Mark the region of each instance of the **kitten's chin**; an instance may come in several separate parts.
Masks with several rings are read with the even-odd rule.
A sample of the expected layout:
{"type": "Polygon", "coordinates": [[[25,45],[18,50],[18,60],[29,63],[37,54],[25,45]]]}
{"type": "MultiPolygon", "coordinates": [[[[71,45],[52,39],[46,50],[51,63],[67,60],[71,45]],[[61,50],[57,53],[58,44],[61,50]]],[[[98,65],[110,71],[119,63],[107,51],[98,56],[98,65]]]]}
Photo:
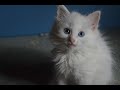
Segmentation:
{"type": "Polygon", "coordinates": [[[67,44],[68,48],[75,48],[77,46],[73,44],[68,44],[68,46],[67,44]]]}

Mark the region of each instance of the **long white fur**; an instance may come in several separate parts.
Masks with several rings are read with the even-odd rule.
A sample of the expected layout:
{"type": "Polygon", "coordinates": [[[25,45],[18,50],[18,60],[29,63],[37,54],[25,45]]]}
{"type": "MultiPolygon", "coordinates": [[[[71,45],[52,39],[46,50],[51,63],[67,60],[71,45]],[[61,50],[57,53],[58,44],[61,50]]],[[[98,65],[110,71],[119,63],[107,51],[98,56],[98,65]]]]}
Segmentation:
{"type": "Polygon", "coordinates": [[[54,56],[55,56],[53,61],[56,63],[55,68],[56,68],[56,72],[58,76],[56,79],[57,80],[59,85],[67,85],[70,83],[75,82],[75,84],[82,85],[105,85],[110,84],[113,78],[112,69],[112,63],[113,61],[111,49],[112,48],[108,47],[107,43],[102,36],[97,26],[99,24],[100,16],[100,11],[93,12],[92,14],[88,15],[81,15],[80,13],[76,12],[72,12],[70,13],[64,5],[58,5],[57,16],[50,35],[50,39],[54,45],[55,47],[55,49],[53,51],[54,56]],[[76,41],[76,45],[78,46],[72,48],[68,48],[66,45],[67,43],[67,39],[69,36],[65,34],[64,34],[63,30],[67,27],[72,28],[72,35],[76,41]],[[83,37],[79,37],[78,34],[80,31],[84,31],[85,32],[85,36],[83,37]],[[95,30],[92,30],[92,22],[95,22],[94,25],[96,24],[96,26],[95,30]],[[62,11],[59,10],[62,8],[62,11]],[[71,82],[70,79],[73,79],[71,82]],[[63,18],[62,16],[63,14],[63,18]]]}

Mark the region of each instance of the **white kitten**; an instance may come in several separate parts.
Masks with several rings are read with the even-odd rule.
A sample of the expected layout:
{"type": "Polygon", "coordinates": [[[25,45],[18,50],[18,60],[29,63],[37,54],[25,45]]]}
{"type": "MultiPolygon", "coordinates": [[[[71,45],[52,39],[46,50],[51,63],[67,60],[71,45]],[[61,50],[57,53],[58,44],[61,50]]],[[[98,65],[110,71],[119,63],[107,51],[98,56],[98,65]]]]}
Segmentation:
{"type": "Polygon", "coordinates": [[[106,42],[102,36],[98,29],[98,26],[100,18],[101,13],[100,11],[96,11],[88,15],[81,15],[80,13],[76,12],[72,12],[70,13],[64,5],[58,5],[57,12],[57,16],[54,24],[50,34],[50,39],[54,45],[55,47],[53,51],[54,58],[55,64],[56,62],[55,68],[57,73],[56,78],[57,84],[62,85],[76,85],[74,84],[81,85],[105,85],[109,84],[112,79],[113,74],[112,73],[112,61],[113,61],[112,57],[111,50],[108,46],[106,42]]]}

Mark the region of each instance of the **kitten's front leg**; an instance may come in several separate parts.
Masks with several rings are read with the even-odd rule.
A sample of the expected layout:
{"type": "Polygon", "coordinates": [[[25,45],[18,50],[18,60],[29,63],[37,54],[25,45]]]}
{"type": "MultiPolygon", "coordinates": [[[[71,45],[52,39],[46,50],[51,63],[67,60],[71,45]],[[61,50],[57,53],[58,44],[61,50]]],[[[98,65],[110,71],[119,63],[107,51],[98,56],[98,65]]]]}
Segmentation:
{"type": "Polygon", "coordinates": [[[66,80],[60,79],[58,81],[58,85],[67,85],[65,81],[66,80]]]}
{"type": "Polygon", "coordinates": [[[51,85],[67,85],[63,79],[59,79],[56,81],[55,79],[53,80],[48,84],[51,85]]]}

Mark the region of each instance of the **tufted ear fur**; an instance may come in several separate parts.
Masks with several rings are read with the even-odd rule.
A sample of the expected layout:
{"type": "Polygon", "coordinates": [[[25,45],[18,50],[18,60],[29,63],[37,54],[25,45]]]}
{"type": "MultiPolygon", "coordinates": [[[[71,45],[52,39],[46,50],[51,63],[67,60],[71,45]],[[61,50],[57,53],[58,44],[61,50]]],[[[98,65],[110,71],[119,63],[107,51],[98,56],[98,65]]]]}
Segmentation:
{"type": "Polygon", "coordinates": [[[63,19],[70,14],[70,13],[67,8],[63,5],[58,5],[57,8],[57,20],[62,20],[63,19]]]}
{"type": "Polygon", "coordinates": [[[92,30],[94,30],[98,28],[98,26],[101,14],[101,11],[96,11],[92,13],[87,16],[90,22],[90,24],[92,28],[92,30]]]}

